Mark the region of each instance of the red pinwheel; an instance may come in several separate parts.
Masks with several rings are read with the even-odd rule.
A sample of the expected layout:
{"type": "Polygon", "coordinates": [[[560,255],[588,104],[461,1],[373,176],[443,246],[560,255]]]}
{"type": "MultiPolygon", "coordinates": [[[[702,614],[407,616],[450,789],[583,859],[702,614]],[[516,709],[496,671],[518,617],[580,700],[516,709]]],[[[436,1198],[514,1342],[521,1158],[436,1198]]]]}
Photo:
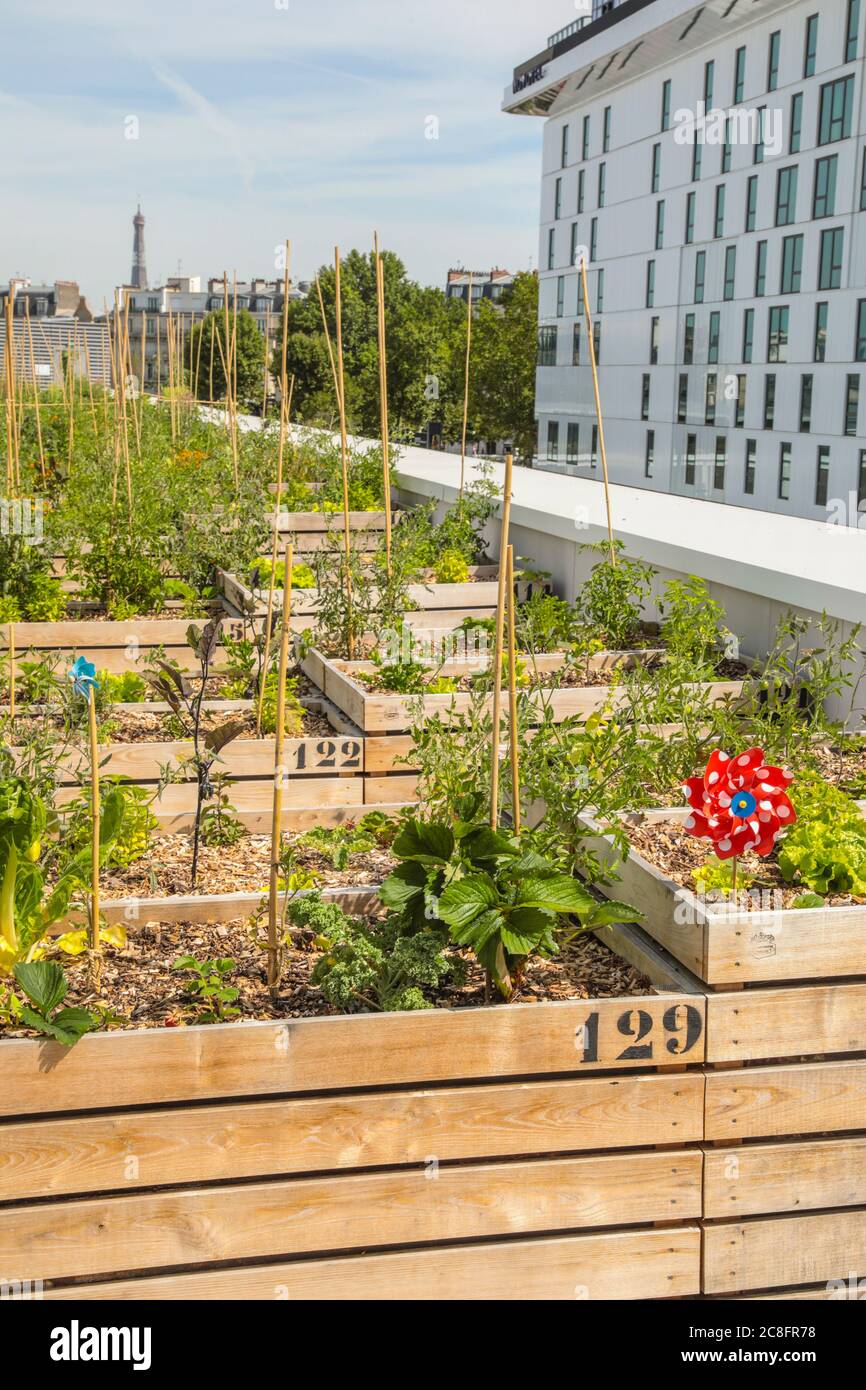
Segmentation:
{"type": "Polygon", "coordinates": [[[717,749],[711,754],[703,777],[688,778],[683,789],[693,813],[683,823],[687,833],[698,838],[709,838],[718,857],[724,861],[752,850],[761,857],[770,856],[783,829],[796,821],[796,814],[786,791],[794,775],[782,768],[767,765],[762,749],[752,748],[734,758],[717,749]]]}

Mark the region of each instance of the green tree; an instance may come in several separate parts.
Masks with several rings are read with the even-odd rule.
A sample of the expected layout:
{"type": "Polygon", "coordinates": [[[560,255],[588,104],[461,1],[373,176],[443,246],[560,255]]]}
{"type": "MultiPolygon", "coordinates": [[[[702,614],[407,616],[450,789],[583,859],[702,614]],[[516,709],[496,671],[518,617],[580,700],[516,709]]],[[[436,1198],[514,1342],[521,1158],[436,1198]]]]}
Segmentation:
{"type": "MultiPolygon", "coordinates": [[[[202,322],[192,327],[191,344],[187,351],[187,360],[197,364],[198,399],[210,399],[211,381],[213,385],[213,400],[225,399],[226,383],[224,363],[228,362],[224,311],[217,310],[208,314],[202,322]]],[[[254,318],[247,310],[239,310],[237,317],[236,352],[237,362],[237,395],[240,406],[261,403],[265,357],[265,341],[254,318]]],[[[229,314],[229,339],[233,332],[233,315],[229,314]]]]}
{"type": "MultiPolygon", "coordinates": [[[[535,445],[535,377],[538,325],[538,281],[535,273],[517,273],[513,285],[504,290],[499,309],[483,300],[473,322],[470,367],[469,424],[472,436],[512,440],[517,453],[524,458],[532,456],[535,445]]],[[[462,373],[465,360],[466,329],[464,322],[454,354],[453,371],[462,373]]],[[[463,383],[461,376],[459,392],[460,411],[462,412],[463,383]]],[[[455,433],[453,417],[448,416],[448,426],[455,433]]],[[[451,397],[459,394],[455,388],[451,397]]]]}

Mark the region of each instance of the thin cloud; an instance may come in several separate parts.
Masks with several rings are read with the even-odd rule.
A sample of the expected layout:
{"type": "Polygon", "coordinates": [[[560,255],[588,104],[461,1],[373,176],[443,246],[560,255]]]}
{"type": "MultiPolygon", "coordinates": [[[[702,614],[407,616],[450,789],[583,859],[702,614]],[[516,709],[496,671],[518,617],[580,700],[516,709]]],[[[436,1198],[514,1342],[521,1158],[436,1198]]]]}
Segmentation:
{"type": "Polygon", "coordinates": [[[158,81],[175,95],[184,107],[198,117],[205,127],[214,134],[236,161],[247,193],[254,174],[253,162],[237,128],[212,102],[185,80],[165,67],[154,67],[153,72],[158,81]]]}

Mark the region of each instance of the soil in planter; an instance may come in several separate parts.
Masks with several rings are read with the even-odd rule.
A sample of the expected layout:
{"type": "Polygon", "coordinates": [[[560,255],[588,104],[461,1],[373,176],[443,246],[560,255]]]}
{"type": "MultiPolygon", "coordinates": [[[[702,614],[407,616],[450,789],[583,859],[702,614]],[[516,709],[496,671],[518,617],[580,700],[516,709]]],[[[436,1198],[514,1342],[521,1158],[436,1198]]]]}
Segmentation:
{"type": "MultiPolygon", "coordinates": [[[[190,872],[192,857],[192,837],[178,834],[155,837],[147,854],[124,871],[103,872],[101,879],[104,898],[135,897],[143,899],[195,892],[202,895],[267,892],[270,869],[270,835],[245,835],[231,847],[200,846],[197,888],[190,890],[190,872]]],[[[389,852],[378,848],[352,856],[346,870],[335,870],[327,857],[313,849],[299,845],[300,835],[283,835],[283,846],[296,845],[296,868],[316,875],[321,887],[369,886],[381,882],[396,864],[389,852]]],[[[358,818],[364,814],[364,807],[359,807],[358,818]]]]}
{"type": "MultiPolygon", "coordinates": [[[[622,673],[615,665],[605,669],[589,669],[582,663],[565,665],[554,673],[546,671],[535,674],[531,655],[519,656],[518,677],[518,690],[540,688],[548,691],[579,688],[608,687],[621,683],[622,673]]],[[[349,677],[366,693],[390,694],[379,671],[367,673],[354,673],[349,677]]],[[[713,679],[720,681],[744,680],[748,672],[744,664],[725,659],[720,661],[715,668],[713,679]]],[[[456,678],[456,692],[469,693],[490,683],[489,674],[476,669],[456,678]]],[[[662,658],[654,658],[645,663],[650,669],[660,664],[662,658]]],[[[425,689],[420,688],[412,693],[423,694],[425,689]]],[[[435,671],[431,669],[430,680],[435,679],[435,671]]]]}
{"type": "MultiPolygon", "coordinates": [[[[636,817],[625,824],[631,847],[678,886],[698,892],[692,873],[713,858],[711,841],[688,835],[679,823],[671,821],[641,821],[636,817]]],[[[794,886],[785,881],[773,854],[764,860],[751,852],[740,856],[738,866],[741,884],[744,875],[754,875],[749,890],[738,892],[737,907],[746,910],[760,910],[791,907],[796,899],[809,891],[804,885],[794,886]]],[[[825,900],[828,905],[841,906],[859,904],[864,899],[846,895],[827,894],[825,900]]],[[[713,894],[711,900],[717,898],[720,905],[732,903],[732,895],[713,894]]]]}
{"type": "MultiPolygon", "coordinates": [[[[185,976],[173,970],[174,961],[187,954],[201,961],[227,957],[237,963],[226,982],[241,991],[236,1006],[241,1012],[234,1022],[330,1015],[335,1013],[310,979],[320,953],[303,945],[286,953],[278,1002],[272,1005],[266,985],[266,956],[244,923],[211,925],[147,923],[130,934],[124,951],[105,951],[101,1003],[120,1017],[112,1026],[132,1028],[192,1025],[200,1021],[184,992],[185,976]]],[[[645,995],[654,993],[648,980],[592,936],[579,937],[552,960],[531,962],[514,1003],[520,1003],[645,995]]],[[[481,1006],[484,1002],[484,974],[476,964],[470,962],[465,985],[429,996],[434,1006],[449,1009],[481,1006]]],[[[96,1001],[89,987],[86,957],[65,962],[70,988],[65,1004],[90,1006],[96,1001]]],[[[23,1036],[24,1029],[8,1035],[23,1036]]]]}

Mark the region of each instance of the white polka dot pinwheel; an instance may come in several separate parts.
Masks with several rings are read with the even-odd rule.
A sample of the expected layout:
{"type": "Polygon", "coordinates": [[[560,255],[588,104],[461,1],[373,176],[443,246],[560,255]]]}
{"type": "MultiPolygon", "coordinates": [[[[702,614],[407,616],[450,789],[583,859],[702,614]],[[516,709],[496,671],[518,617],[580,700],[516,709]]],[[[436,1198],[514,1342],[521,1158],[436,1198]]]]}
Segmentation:
{"type": "Polygon", "coordinates": [[[712,753],[703,777],[688,778],[683,788],[692,811],[683,826],[691,836],[711,839],[716,855],[723,860],[737,857],[750,850],[765,858],[771,854],[783,829],[796,821],[796,814],[786,791],[793,780],[793,774],[784,769],[766,765],[762,749],[754,748],[733,757],[717,749],[712,753]]]}

